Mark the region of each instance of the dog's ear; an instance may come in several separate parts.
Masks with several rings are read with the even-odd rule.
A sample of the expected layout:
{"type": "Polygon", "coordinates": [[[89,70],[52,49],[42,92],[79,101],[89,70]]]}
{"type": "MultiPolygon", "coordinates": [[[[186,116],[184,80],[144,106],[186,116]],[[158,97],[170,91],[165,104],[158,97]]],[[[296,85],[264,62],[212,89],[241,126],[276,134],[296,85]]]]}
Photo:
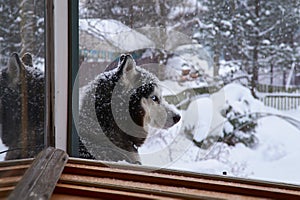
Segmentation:
{"type": "Polygon", "coordinates": [[[8,63],[7,68],[8,77],[10,80],[10,84],[11,82],[14,87],[20,79],[21,70],[23,70],[23,65],[20,59],[18,54],[17,53],[13,53],[10,58],[8,63]]]}
{"type": "Polygon", "coordinates": [[[124,83],[126,84],[134,80],[136,73],[137,75],[136,68],[136,63],[134,59],[133,59],[131,55],[128,55],[122,54],[120,57],[118,65],[120,71],[121,71],[124,83]]]}
{"type": "Polygon", "coordinates": [[[33,67],[32,56],[30,53],[26,52],[22,57],[22,59],[21,59],[24,65],[28,66],[33,67]]]}
{"type": "Polygon", "coordinates": [[[119,64],[118,62],[119,71],[120,69],[123,73],[124,74],[130,73],[134,71],[135,71],[136,67],[136,64],[134,60],[131,55],[122,54],[119,59],[119,64]]]}

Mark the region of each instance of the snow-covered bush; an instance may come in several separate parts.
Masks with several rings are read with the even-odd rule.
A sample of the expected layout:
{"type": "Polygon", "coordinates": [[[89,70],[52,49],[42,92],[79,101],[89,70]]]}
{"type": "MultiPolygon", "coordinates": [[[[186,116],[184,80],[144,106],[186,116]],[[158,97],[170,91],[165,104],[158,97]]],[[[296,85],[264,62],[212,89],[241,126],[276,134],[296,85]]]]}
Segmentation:
{"type": "Polygon", "coordinates": [[[256,146],[258,142],[255,129],[257,125],[257,120],[256,122],[255,116],[252,115],[249,108],[249,104],[247,100],[241,100],[241,102],[236,102],[236,103],[244,106],[237,106],[239,105],[234,106],[227,103],[226,104],[221,112],[222,116],[227,119],[227,120],[224,125],[223,131],[224,135],[224,137],[218,140],[230,145],[234,146],[238,143],[242,143],[246,146],[248,147],[252,147],[256,146]]]}
{"type": "Polygon", "coordinates": [[[230,146],[234,146],[239,143],[243,144],[247,147],[253,148],[258,144],[258,140],[256,132],[257,124],[257,116],[256,114],[264,111],[262,102],[259,101],[253,98],[251,94],[249,89],[238,84],[231,83],[225,86],[223,91],[218,92],[220,94],[216,96],[212,95],[212,98],[220,102],[222,104],[215,104],[214,109],[215,122],[212,124],[207,137],[199,139],[195,138],[194,143],[195,141],[196,145],[203,149],[209,149],[213,145],[214,145],[218,142],[226,143],[230,146]],[[224,101],[219,100],[223,97],[224,101]]]}

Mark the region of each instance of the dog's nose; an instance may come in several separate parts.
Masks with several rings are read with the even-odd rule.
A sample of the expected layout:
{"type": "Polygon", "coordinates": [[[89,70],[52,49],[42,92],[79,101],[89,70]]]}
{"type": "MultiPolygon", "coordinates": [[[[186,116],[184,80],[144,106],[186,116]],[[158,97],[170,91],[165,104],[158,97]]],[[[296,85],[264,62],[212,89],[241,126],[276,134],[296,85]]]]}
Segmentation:
{"type": "Polygon", "coordinates": [[[173,122],[176,123],[181,119],[181,116],[176,114],[173,118],[173,122]]]}

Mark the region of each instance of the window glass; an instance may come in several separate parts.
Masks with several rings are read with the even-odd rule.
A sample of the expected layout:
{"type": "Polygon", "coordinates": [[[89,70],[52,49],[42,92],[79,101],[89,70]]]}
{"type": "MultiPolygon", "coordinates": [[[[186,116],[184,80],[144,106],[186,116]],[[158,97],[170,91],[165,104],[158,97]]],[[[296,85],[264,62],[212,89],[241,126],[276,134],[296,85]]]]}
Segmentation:
{"type": "Polygon", "coordinates": [[[10,1],[0,0],[0,14],[1,18],[0,31],[0,139],[0,160],[7,160],[33,157],[44,148],[44,92],[45,88],[44,75],[45,50],[44,33],[44,19],[45,9],[44,1],[27,0],[23,1],[15,0],[10,1]]]}
{"type": "Polygon", "coordinates": [[[266,1],[220,1],[192,0],[176,1],[170,0],[106,1],[79,0],[79,60],[80,67],[76,80],[79,87],[79,113],[76,124],[79,137],[79,157],[126,163],[131,163],[160,168],[160,167],[227,176],[300,184],[300,174],[296,172],[300,167],[300,147],[298,143],[300,139],[300,72],[300,18],[300,1],[285,2],[276,0],[266,1]]]}

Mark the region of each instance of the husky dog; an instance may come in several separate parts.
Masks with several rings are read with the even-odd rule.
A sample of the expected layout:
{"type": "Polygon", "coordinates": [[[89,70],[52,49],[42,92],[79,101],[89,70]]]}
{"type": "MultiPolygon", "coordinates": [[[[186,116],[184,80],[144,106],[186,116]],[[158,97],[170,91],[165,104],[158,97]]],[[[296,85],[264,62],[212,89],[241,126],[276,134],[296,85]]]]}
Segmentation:
{"type": "Polygon", "coordinates": [[[149,127],[163,128],[165,129],[170,127],[177,123],[181,117],[163,99],[159,80],[149,72],[137,66],[131,55],[121,55],[118,64],[116,68],[101,74],[86,87],[83,95],[79,115],[79,133],[80,141],[79,156],[83,158],[88,158],[109,161],[127,161],[125,162],[140,164],[140,158],[138,154],[138,149],[144,142],[148,133],[149,127]]]}
{"type": "Polygon", "coordinates": [[[31,54],[25,53],[21,59],[17,53],[13,53],[10,58],[7,66],[0,71],[0,131],[0,135],[3,143],[9,148],[5,158],[6,160],[33,157],[43,149],[44,145],[44,103],[45,99],[44,88],[45,85],[44,80],[44,73],[40,70],[34,67],[33,67],[31,54]]]}

